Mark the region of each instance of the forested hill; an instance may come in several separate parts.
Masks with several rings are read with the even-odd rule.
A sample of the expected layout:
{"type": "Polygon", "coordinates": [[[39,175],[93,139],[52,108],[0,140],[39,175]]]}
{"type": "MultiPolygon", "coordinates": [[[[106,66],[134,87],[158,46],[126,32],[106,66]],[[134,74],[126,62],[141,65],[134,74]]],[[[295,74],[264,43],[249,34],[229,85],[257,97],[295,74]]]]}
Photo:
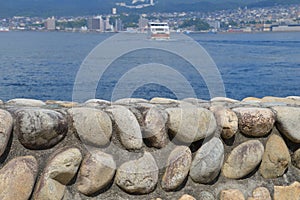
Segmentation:
{"type": "MultiPolygon", "coordinates": [[[[117,7],[120,12],[122,11],[139,13],[146,12],[158,12],[203,11],[211,11],[221,9],[228,9],[246,6],[251,7],[261,7],[286,4],[300,4],[300,0],[154,0],[155,5],[140,9],[132,9],[116,6],[116,2],[124,2],[128,5],[132,5],[132,0],[0,0],[0,17],[5,17],[18,15],[33,16],[75,16],[82,15],[105,14],[110,13],[113,7],[117,7]]],[[[148,3],[151,0],[141,0],[142,1],[133,5],[148,3]]]]}

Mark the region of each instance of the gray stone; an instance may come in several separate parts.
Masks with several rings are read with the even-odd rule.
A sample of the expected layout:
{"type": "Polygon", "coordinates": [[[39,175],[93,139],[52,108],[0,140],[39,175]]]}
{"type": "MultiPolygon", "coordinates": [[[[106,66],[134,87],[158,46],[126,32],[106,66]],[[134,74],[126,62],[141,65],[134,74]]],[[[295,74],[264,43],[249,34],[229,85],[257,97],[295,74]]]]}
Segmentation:
{"type": "Polygon", "coordinates": [[[127,162],[122,164],[117,170],[115,181],[116,184],[125,191],[131,194],[146,194],[150,193],[155,190],[158,180],[158,168],[155,160],[151,154],[147,152],[145,152],[143,157],[139,159],[127,162]]]}
{"type": "Polygon", "coordinates": [[[176,190],[183,183],[187,176],[188,175],[192,160],[192,154],[189,148],[185,146],[178,146],[173,150],[168,158],[167,163],[167,167],[162,179],[161,185],[164,190],[169,191],[176,190]]]}
{"type": "Polygon", "coordinates": [[[148,103],[149,101],[145,99],[139,98],[123,98],[125,99],[120,99],[114,102],[114,104],[117,104],[130,105],[138,103],[148,103]]]}
{"type": "Polygon", "coordinates": [[[223,97],[214,97],[216,98],[212,98],[211,101],[212,102],[221,102],[234,103],[238,103],[239,101],[234,99],[223,97]]]}
{"type": "Polygon", "coordinates": [[[169,113],[168,126],[170,130],[172,135],[178,140],[185,143],[190,143],[198,141],[213,134],[217,128],[216,121],[212,112],[206,109],[197,107],[191,104],[187,103],[180,103],[181,107],[173,108],[169,108],[165,110],[169,113]]]}
{"type": "Polygon", "coordinates": [[[87,155],[85,157],[81,165],[77,181],[77,187],[78,191],[86,195],[91,195],[103,189],[109,185],[113,179],[114,175],[115,175],[116,165],[114,160],[112,156],[108,154],[102,152],[98,150],[93,150],[87,155]]]}
{"type": "Polygon", "coordinates": [[[30,108],[26,109],[17,110],[16,115],[15,132],[18,136],[19,140],[26,148],[33,149],[44,149],[49,148],[55,145],[63,139],[66,134],[68,130],[68,126],[67,121],[64,116],[60,113],[52,110],[41,109],[37,108],[30,108]]]}
{"type": "Polygon", "coordinates": [[[295,151],[293,155],[293,160],[292,158],[294,166],[298,168],[299,170],[300,168],[300,147],[299,149],[295,151]]]}
{"type": "Polygon", "coordinates": [[[110,117],[103,111],[97,109],[91,108],[82,107],[80,108],[73,108],[68,110],[68,111],[71,115],[73,119],[73,124],[81,140],[86,144],[92,145],[98,147],[104,146],[108,144],[110,141],[112,134],[112,123],[110,117]]]}
{"type": "Polygon", "coordinates": [[[13,105],[24,106],[38,107],[45,106],[46,104],[45,102],[38,100],[32,99],[16,98],[17,99],[12,99],[8,101],[7,100],[7,104],[13,105]]]}
{"type": "Polygon", "coordinates": [[[296,143],[300,143],[300,136],[299,132],[300,128],[300,108],[298,107],[275,107],[271,108],[276,112],[276,126],[281,133],[282,133],[291,140],[291,141],[296,143]]]}
{"type": "Polygon", "coordinates": [[[291,158],[289,152],[289,151],[284,141],[280,136],[274,134],[272,135],[271,135],[266,144],[265,152],[264,153],[260,167],[260,172],[264,178],[276,178],[282,176],[288,167],[288,166],[291,162],[291,158]]]}
{"type": "Polygon", "coordinates": [[[223,166],[222,171],[224,176],[228,178],[234,179],[238,179],[243,177],[247,175],[255,169],[260,163],[262,159],[262,157],[264,153],[264,147],[262,143],[260,141],[256,140],[250,140],[248,141],[243,143],[236,147],[232,150],[223,166]]]}
{"type": "Polygon", "coordinates": [[[4,110],[0,110],[0,156],[3,154],[6,149],[7,145],[11,135],[13,124],[13,119],[10,113],[4,110]]]}
{"type": "Polygon", "coordinates": [[[222,141],[218,138],[214,138],[207,142],[197,151],[192,163],[190,171],[190,176],[193,180],[194,181],[198,183],[209,183],[211,182],[218,176],[223,164],[224,160],[224,147],[222,141]]]}
{"type": "Polygon", "coordinates": [[[152,98],[150,101],[150,103],[155,104],[179,104],[180,102],[180,101],[172,99],[166,98],[154,97],[156,98],[152,98]]]}
{"type": "Polygon", "coordinates": [[[232,110],[237,113],[239,126],[240,131],[246,135],[250,136],[259,137],[267,135],[272,129],[274,125],[275,119],[274,113],[269,109],[265,108],[261,108],[250,107],[246,108],[237,108],[232,110]]]}
{"type": "Polygon", "coordinates": [[[215,199],[214,195],[207,191],[203,191],[201,192],[200,192],[199,196],[199,200],[215,200],[216,198],[215,199]]]}
{"type": "Polygon", "coordinates": [[[58,107],[70,108],[75,107],[79,105],[77,102],[65,101],[48,100],[47,100],[45,103],[48,105],[56,105],[58,107]]]}
{"type": "Polygon", "coordinates": [[[167,128],[166,124],[168,119],[168,116],[166,112],[155,107],[153,107],[150,109],[145,113],[143,131],[143,136],[148,145],[152,147],[161,148],[165,147],[168,143],[169,142],[168,137],[167,128]]]}
{"type": "Polygon", "coordinates": [[[117,131],[119,135],[120,139],[121,142],[124,147],[129,150],[141,149],[143,144],[143,140],[141,130],[138,122],[136,118],[132,112],[125,107],[123,106],[111,106],[107,111],[107,112],[111,113],[114,121],[117,127],[117,131]]]}
{"type": "Polygon", "coordinates": [[[87,100],[84,104],[85,106],[90,107],[105,106],[110,106],[111,104],[111,102],[109,101],[98,99],[89,99],[91,100],[87,100]]]}
{"type": "Polygon", "coordinates": [[[214,113],[219,130],[220,128],[221,135],[224,139],[228,139],[232,137],[237,133],[238,127],[238,119],[235,113],[231,110],[227,108],[216,106],[218,107],[211,107],[210,110],[214,113]]]}
{"type": "Polygon", "coordinates": [[[54,155],[49,161],[45,169],[38,182],[34,192],[33,199],[36,200],[46,199],[57,200],[61,200],[63,197],[65,192],[66,186],[74,177],[77,172],[82,159],[81,152],[76,148],[71,148],[61,151],[61,150],[54,154],[54,155]]]}
{"type": "Polygon", "coordinates": [[[7,163],[0,171],[0,200],[28,200],[32,192],[37,174],[38,168],[38,164],[36,160],[33,156],[26,156],[20,157],[15,158],[7,163]]]}

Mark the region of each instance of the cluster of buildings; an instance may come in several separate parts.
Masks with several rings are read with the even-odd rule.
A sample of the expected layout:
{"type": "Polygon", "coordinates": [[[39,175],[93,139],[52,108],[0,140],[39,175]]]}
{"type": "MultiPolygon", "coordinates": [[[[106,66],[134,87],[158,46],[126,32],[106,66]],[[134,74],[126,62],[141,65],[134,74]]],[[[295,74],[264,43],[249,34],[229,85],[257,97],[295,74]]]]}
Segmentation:
{"type": "MultiPolygon", "coordinates": [[[[6,27],[11,30],[54,31],[68,31],[101,32],[116,32],[130,30],[142,32],[146,31],[149,20],[154,20],[168,22],[172,31],[193,31],[193,27],[183,27],[181,26],[186,20],[199,19],[209,24],[211,30],[204,30],[207,31],[230,32],[247,32],[270,31],[300,31],[300,4],[296,5],[288,6],[278,6],[266,8],[240,8],[233,10],[225,10],[205,13],[199,12],[161,13],[141,14],[139,20],[130,22],[131,26],[129,28],[127,22],[122,22],[121,15],[132,15],[130,14],[123,13],[119,15],[116,8],[112,8],[112,13],[108,15],[69,17],[51,17],[46,19],[38,17],[23,17],[17,16],[10,18],[0,18],[0,27],[6,27]]],[[[154,3],[154,1],[150,1],[150,4],[154,3]]]]}

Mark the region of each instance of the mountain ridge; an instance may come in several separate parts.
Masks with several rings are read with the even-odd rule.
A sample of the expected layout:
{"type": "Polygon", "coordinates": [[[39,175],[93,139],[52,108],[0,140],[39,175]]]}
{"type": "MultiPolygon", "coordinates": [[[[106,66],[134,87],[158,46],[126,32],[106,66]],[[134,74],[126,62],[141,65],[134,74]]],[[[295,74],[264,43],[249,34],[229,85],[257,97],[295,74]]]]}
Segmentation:
{"type": "Polygon", "coordinates": [[[154,0],[155,5],[140,9],[132,9],[116,6],[116,3],[124,2],[129,5],[133,5],[131,0],[89,0],[88,4],[85,0],[16,0],[12,1],[6,0],[0,0],[0,17],[8,17],[20,15],[23,16],[76,16],[85,15],[110,14],[113,7],[117,7],[119,12],[132,12],[136,13],[155,12],[171,12],[202,11],[204,12],[225,9],[231,9],[244,6],[253,7],[261,7],[277,5],[296,4],[300,4],[300,0],[227,0],[229,1],[220,0],[154,0]]]}

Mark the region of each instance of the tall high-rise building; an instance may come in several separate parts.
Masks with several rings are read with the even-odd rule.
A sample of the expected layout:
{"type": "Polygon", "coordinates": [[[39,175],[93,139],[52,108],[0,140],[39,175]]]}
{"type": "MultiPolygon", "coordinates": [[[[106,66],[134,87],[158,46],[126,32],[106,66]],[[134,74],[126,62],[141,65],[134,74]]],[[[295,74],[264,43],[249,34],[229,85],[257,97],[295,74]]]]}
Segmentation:
{"type": "Polygon", "coordinates": [[[46,31],[47,30],[52,31],[56,29],[56,25],[55,18],[53,17],[51,18],[46,19],[45,24],[46,31]]]}
{"type": "Polygon", "coordinates": [[[116,19],[115,21],[115,25],[114,30],[115,32],[119,32],[123,30],[123,26],[122,21],[121,19],[116,19]]]}
{"type": "Polygon", "coordinates": [[[103,32],[105,31],[105,27],[104,20],[103,21],[102,16],[97,16],[95,17],[89,18],[88,21],[88,29],[91,30],[103,32]]]}
{"type": "Polygon", "coordinates": [[[112,31],[112,27],[110,23],[110,16],[107,16],[105,22],[105,31],[112,31]]]}

